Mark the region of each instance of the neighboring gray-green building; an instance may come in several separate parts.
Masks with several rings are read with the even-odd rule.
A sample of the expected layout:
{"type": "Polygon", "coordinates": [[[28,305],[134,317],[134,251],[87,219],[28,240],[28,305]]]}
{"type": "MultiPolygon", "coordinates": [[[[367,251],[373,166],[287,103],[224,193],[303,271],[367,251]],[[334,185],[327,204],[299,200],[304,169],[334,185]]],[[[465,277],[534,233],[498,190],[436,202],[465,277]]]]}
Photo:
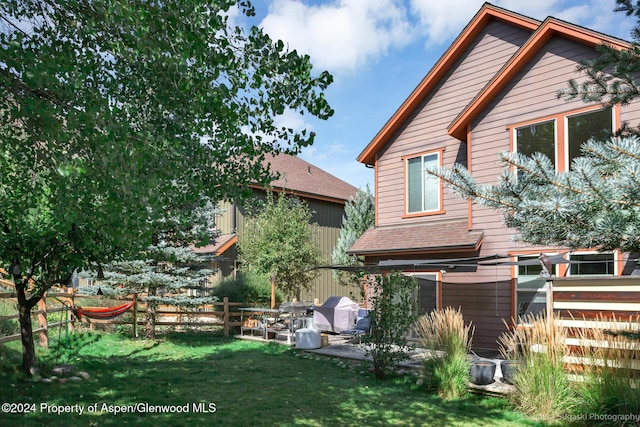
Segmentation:
{"type": "MultiPolygon", "coordinates": [[[[273,172],[279,174],[279,178],[270,183],[276,192],[284,191],[306,202],[313,213],[313,222],[317,224],[319,244],[326,265],[331,265],[331,255],[339,236],[345,203],[356,194],[357,188],[295,156],[282,154],[267,159],[273,172]]],[[[215,254],[218,258],[217,265],[218,269],[217,280],[235,275],[238,267],[236,242],[244,229],[245,207],[231,202],[223,202],[219,206],[223,212],[217,220],[217,228],[221,232],[214,245],[195,249],[197,253],[215,254]]],[[[348,296],[353,289],[349,289],[337,283],[330,270],[324,268],[313,282],[310,290],[302,293],[303,300],[312,302],[316,299],[321,305],[329,296],[348,296]]],[[[265,198],[266,190],[253,184],[252,189],[255,198],[265,198]]]]}

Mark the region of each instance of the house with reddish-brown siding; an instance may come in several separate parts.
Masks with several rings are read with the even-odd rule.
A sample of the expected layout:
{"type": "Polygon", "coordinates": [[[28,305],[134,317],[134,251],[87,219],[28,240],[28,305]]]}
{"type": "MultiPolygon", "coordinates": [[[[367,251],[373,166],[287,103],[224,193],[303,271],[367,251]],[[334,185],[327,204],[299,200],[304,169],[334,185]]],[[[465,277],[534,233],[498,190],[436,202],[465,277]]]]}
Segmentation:
{"type": "Polygon", "coordinates": [[[580,144],[591,137],[612,134],[625,121],[637,126],[640,116],[640,104],[605,106],[558,99],[557,91],[566,87],[570,79],[580,79],[575,67],[583,60],[597,57],[596,46],[604,42],[621,49],[628,46],[627,42],[553,18],[539,21],[486,3],[419,84],[358,157],[361,163],[375,168],[376,224],[355,243],[350,252],[364,257],[368,264],[398,265],[404,273],[415,276],[419,283],[418,300],[421,313],[448,306],[461,307],[465,320],[475,325],[474,346],[481,348],[497,348],[496,340],[513,318],[545,311],[545,280],[539,278],[540,268],[536,260],[541,253],[560,254],[571,263],[558,263],[551,272],[558,276],[599,275],[608,276],[621,275],[633,268],[625,253],[599,253],[589,248],[572,252],[558,248],[531,247],[513,240],[514,231],[505,227],[499,214],[494,210],[476,205],[458,197],[437,178],[424,173],[424,168],[435,165],[450,168],[455,162],[465,165],[479,183],[494,184],[503,170],[498,153],[515,150],[527,154],[540,150],[552,158],[558,171],[567,170],[573,157],[579,154],[580,144]]]}

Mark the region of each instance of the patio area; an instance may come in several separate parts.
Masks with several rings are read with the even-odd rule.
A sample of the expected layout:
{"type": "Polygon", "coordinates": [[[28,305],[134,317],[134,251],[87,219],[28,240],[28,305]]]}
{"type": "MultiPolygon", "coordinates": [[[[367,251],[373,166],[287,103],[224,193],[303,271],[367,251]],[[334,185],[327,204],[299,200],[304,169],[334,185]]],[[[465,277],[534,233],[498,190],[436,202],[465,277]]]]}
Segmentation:
{"type": "MultiPolygon", "coordinates": [[[[322,334],[326,337],[326,345],[316,349],[303,349],[302,351],[321,356],[339,358],[356,361],[364,360],[366,356],[366,350],[363,344],[358,342],[358,340],[335,334],[322,334]]],[[[487,385],[477,385],[469,382],[469,386],[472,392],[500,396],[504,396],[513,391],[513,386],[504,382],[500,366],[501,359],[495,354],[488,352],[480,357],[474,354],[469,357],[485,360],[489,360],[496,363],[496,370],[493,382],[487,385]]],[[[398,368],[412,370],[419,370],[425,357],[428,357],[428,351],[421,348],[416,348],[407,360],[400,363],[398,368]]],[[[239,335],[235,336],[239,339],[275,343],[295,347],[295,342],[288,342],[286,338],[277,337],[272,339],[265,340],[263,336],[239,335]]]]}

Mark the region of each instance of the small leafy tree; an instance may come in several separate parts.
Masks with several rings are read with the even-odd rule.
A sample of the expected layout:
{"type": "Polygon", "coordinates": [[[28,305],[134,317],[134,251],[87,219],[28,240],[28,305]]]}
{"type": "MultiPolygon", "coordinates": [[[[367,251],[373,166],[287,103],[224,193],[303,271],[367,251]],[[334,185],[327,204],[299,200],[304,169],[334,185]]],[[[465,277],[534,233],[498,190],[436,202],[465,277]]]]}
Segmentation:
{"type": "Polygon", "coordinates": [[[367,355],[372,358],[375,377],[383,380],[391,371],[398,362],[407,358],[410,350],[407,340],[407,335],[411,326],[417,318],[417,310],[415,298],[417,283],[413,277],[404,276],[397,272],[388,274],[369,276],[367,284],[372,308],[369,314],[371,321],[370,333],[363,340],[367,346],[367,355]]]}
{"type": "MultiPolygon", "coordinates": [[[[341,266],[355,267],[364,265],[362,260],[355,256],[347,253],[349,249],[365,231],[374,225],[375,213],[373,196],[368,185],[365,190],[359,190],[354,197],[345,204],[345,211],[343,216],[340,234],[335,248],[332,253],[332,264],[341,266]]],[[[359,285],[359,277],[358,273],[337,270],[333,270],[334,278],[335,276],[342,285],[359,285]]]]}
{"type": "Polygon", "coordinates": [[[265,204],[258,212],[247,217],[245,224],[245,230],[239,242],[239,257],[242,263],[242,268],[249,272],[268,277],[272,280],[272,308],[275,304],[275,285],[288,297],[300,297],[301,289],[309,289],[312,280],[318,274],[318,270],[312,268],[320,264],[320,252],[311,219],[311,212],[305,203],[296,198],[287,196],[283,190],[276,197],[270,189],[265,204]]]}

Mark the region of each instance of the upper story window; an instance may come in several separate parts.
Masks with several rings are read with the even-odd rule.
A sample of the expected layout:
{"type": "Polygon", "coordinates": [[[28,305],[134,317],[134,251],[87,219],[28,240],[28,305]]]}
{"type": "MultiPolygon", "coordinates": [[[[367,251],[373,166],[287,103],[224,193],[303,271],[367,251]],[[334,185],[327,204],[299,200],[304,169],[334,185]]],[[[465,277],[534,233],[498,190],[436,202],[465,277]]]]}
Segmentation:
{"type": "Polygon", "coordinates": [[[515,150],[520,153],[529,156],[537,152],[544,154],[551,160],[554,165],[556,164],[556,155],[555,151],[556,131],[555,120],[543,122],[520,127],[515,129],[515,150]]]}
{"type": "Polygon", "coordinates": [[[513,150],[529,156],[536,152],[544,153],[552,162],[558,171],[564,171],[569,170],[572,160],[581,155],[581,145],[592,138],[601,141],[609,139],[612,135],[615,128],[615,117],[613,107],[576,113],[567,113],[545,118],[533,123],[528,123],[521,126],[517,125],[513,127],[513,150]]]}
{"type": "Polygon", "coordinates": [[[441,166],[442,151],[436,151],[414,156],[406,157],[405,160],[406,214],[437,213],[441,212],[442,206],[442,192],[440,179],[427,173],[426,169],[436,166],[441,166]]]}

